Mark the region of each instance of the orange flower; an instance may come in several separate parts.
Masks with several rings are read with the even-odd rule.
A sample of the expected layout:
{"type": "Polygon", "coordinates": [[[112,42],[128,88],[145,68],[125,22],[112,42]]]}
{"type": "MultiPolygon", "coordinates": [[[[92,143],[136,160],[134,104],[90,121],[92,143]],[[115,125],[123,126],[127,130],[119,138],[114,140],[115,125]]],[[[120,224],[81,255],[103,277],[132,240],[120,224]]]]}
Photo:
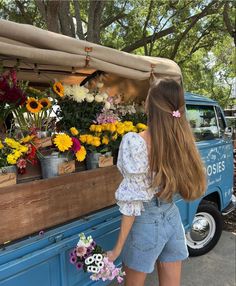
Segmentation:
{"type": "Polygon", "coordinates": [[[64,88],[61,82],[55,82],[53,86],[53,88],[54,92],[60,96],[61,97],[65,96],[64,95],[64,88]]]}

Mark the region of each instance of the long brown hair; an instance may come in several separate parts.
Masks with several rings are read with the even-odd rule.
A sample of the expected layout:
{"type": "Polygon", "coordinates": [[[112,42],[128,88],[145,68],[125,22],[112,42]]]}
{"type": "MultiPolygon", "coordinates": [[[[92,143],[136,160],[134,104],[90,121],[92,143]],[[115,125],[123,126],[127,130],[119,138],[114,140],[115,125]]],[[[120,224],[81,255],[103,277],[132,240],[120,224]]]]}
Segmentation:
{"type": "Polygon", "coordinates": [[[206,176],[204,170],[204,166],[197,148],[195,144],[195,139],[186,117],[184,95],[183,87],[174,80],[165,78],[159,80],[153,84],[149,91],[146,102],[146,108],[148,119],[148,128],[150,135],[151,145],[149,157],[150,169],[153,187],[159,187],[158,196],[169,202],[172,198],[174,193],[179,193],[185,200],[193,200],[200,197],[206,191],[206,176]],[[179,111],[180,117],[173,117],[173,111],[179,111]]]}

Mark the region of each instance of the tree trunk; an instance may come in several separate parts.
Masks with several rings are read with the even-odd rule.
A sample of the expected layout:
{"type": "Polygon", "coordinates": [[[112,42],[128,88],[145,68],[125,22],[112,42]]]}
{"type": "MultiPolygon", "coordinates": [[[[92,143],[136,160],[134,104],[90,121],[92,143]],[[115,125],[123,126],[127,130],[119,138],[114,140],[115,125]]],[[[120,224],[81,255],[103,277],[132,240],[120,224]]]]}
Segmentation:
{"type": "Polygon", "coordinates": [[[35,2],[40,12],[45,20],[47,27],[48,30],[53,32],[60,33],[59,18],[59,14],[58,16],[59,10],[59,1],[55,1],[35,0],[35,2]]]}
{"type": "Polygon", "coordinates": [[[98,43],[100,42],[100,32],[101,18],[103,10],[105,5],[105,1],[103,0],[90,0],[88,18],[88,22],[87,41],[98,43]]]}
{"type": "Polygon", "coordinates": [[[59,17],[61,29],[61,33],[68,36],[73,37],[75,37],[75,32],[73,20],[70,13],[70,1],[66,1],[60,0],[59,3],[59,17]]]}

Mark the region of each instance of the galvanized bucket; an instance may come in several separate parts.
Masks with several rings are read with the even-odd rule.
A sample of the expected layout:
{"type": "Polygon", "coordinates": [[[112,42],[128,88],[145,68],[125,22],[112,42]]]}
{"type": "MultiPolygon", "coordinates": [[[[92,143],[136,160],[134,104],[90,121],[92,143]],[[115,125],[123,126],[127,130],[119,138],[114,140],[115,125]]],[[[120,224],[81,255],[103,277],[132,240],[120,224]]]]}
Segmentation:
{"type": "Polygon", "coordinates": [[[88,153],[86,157],[86,163],[87,169],[95,169],[99,167],[99,157],[102,155],[111,156],[111,152],[106,152],[105,154],[99,153],[88,153]]]}
{"type": "Polygon", "coordinates": [[[58,174],[60,164],[68,161],[66,157],[62,155],[58,155],[60,154],[57,152],[53,152],[52,154],[44,156],[43,158],[40,158],[42,174],[42,178],[49,178],[54,177],[59,175],[59,172],[58,174]]]}
{"type": "Polygon", "coordinates": [[[0,168],[0,174],[12,173],[16,173],[16,167],[14,164],[13,166],[9,166],[3,167],[0,168]]]}

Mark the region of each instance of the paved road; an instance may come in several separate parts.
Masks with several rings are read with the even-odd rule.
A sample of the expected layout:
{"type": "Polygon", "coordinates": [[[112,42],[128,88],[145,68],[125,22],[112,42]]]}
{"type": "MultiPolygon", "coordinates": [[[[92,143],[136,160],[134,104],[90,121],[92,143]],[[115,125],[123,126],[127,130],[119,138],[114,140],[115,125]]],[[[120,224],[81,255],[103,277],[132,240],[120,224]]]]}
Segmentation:
{"type": "MultiPolygon", "coordinates": [[[[236,233],[227,232],[223,232],[220,240],[214,249],[207,254],[199,257],[190,258],[183,263],[182,278],[182,282],[181,286],[236,286],[236,233]]],[[[158,286],[156,270],[152,274],[148,275],[145,286],[158,286]]],[[[108,286],[114,286],[118,284],[114,282],[108,286]]]]}

